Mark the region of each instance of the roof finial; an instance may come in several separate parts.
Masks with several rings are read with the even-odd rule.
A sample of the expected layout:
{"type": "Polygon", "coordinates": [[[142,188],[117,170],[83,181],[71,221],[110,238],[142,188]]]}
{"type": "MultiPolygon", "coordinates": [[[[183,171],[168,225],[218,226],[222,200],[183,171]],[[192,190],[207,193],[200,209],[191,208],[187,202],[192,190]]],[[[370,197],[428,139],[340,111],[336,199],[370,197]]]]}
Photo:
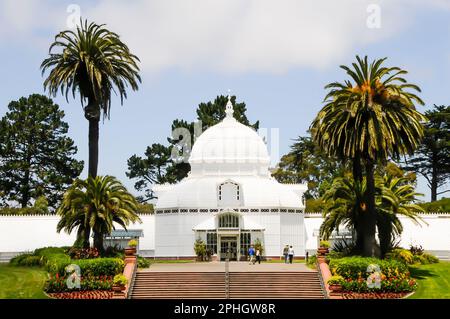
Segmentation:
{"type": "Polygon", "coordinates": [[[228,101],[226,105],[226,118],[233,118],[233,111],[234,113],[233,106],[231,100],[230,89],[228,89],[228,101]]]}

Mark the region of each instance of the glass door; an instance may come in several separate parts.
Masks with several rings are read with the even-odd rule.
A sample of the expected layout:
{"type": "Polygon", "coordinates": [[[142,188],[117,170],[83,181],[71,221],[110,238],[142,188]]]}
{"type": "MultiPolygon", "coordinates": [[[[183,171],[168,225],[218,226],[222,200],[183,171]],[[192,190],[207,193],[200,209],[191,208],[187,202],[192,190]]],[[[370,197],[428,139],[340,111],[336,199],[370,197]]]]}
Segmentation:
{"type": "Polygon", "coordinates": [[[228,254],[230,261],[236,261],[237,259],[237,237],[221,237],[220,242],[221,242],[220,247],[220,258],[221,260],[225,260],[228,252],[228,254]]]}

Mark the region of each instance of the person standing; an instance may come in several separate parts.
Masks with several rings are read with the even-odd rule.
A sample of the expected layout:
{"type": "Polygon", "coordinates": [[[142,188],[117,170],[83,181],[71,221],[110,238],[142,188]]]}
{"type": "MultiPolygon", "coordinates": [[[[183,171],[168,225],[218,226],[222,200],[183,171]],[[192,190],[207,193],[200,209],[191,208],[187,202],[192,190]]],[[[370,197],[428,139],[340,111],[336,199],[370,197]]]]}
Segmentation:
{"type": "Polygon", "coordinates": [[[288,257],[289,245],[286,245],[283,250],[283,254],[286,265],[288,262],[288,257]]]}
{"type": "Polygon", "coordinates": [[[256,263],[257,261],[259,265],[261,262],[261,257],[260,250],[258,249],[256,249],[256,263]]]}
{"type": "Polygon", "coordinates": [[[288,250],[289,259],[289,263],[292,264],[294,255],[294,251],[292,246],[290,246],[288,250]]]}
{"type": "Polygon", "coordinates": [[[253,247],[253,245],[251,245],[248,252],[250,259],[249,264],[253,264],[255,263],[254,259],[255,255],[255,251],[253,247]]]}

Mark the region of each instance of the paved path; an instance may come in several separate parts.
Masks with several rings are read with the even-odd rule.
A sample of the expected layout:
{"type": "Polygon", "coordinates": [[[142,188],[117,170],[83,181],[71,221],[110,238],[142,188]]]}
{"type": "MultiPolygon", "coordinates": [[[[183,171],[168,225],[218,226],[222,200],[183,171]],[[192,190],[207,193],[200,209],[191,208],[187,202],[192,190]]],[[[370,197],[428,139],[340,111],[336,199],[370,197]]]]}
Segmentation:
{"type": "MultiPolygon", "coordinates": [[[[194,262],[190,263],[154,263],[149,268],[139,270],[145,272],[220,272],[225,271],[225,262],[194,262]]],[[[285,263],[265,263],[250,265],[246,262],[230,262],[229,268],[230,272],[275,272],[298,271],[314,272],[315,270],[309,268],[303,263],[283,264],[285,263]]]]}

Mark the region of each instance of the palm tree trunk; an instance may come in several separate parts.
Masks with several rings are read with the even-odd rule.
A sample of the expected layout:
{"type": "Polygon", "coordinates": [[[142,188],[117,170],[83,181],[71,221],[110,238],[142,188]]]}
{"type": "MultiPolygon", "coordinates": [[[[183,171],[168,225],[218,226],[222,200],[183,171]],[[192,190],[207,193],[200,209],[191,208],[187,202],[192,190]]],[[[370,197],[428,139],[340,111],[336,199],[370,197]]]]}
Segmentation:
{"type": "Polygon", "coordinates": [[[104,250],[103,241],[104,238],[102,233],[100,232],[95,232],[94,235],[94,246],[101,254],[104,250]]]}
{"type": "Polygon", "coordinates": [[[387,215],[380,214],[377,216],[378,236],[380,244],[381,258],[385,257],[387,252],[393,247],[391,247],[392,237],[392,223],[387,215]]]}
{"type": "Polygon", "coordinates": [[[362,182],[363,179],[362,172],[360,157],[358,155],[353,159],[352,166],[352,171],[354,180],[358,182],[362,182]]]}
{"type": "Polygon", "coordinates": [[[88,172],[89,176],[94,177],[94,179],[97,175],[98,163],[98,151],[99,129],[99,120],[94,119],[90,119],[89,122],[89,161],[88,172]]]}
{"type": "Polygon", "coordinates": [[[367,186],[365,199],[367,207],[363,215],[364,234],[363,247],[363,256],[370,257],[374,257],[375,247],[375,238],[376,222],[375,199],[375,189],[374,170],[374,166],[372,162],[368,161],[365,166],[366,170],[366,174],[367,186]]]}

